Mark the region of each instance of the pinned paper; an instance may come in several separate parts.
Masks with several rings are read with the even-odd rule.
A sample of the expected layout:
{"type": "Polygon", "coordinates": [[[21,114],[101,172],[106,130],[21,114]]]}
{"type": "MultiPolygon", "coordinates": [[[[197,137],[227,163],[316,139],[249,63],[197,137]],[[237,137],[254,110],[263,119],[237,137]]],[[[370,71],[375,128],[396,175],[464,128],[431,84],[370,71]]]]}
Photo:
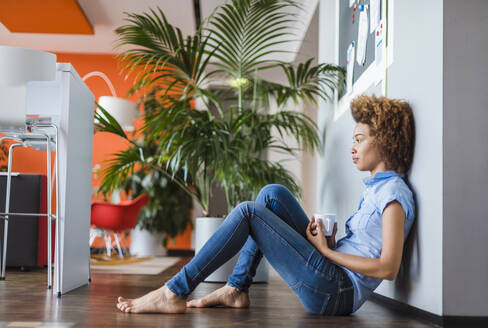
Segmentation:
{"type": "MultiPolygon", "coordinates": [[[[384,37],[383,28],[383,24],[381,21],[379,25],[376,29],[375,34],[375,63],[378,67],[382,64],[383,58],[383,52],[385,44],[384,37]]],[[[382,81],[383,77],[380,73],[376,82],[377,85],[380,81],[382,81]]]]}
{"type": "Polygon", "coordinates": [[[370,0],[370,33],[371,33],[375,32],[380,23],[381,17],[381,0],[370,0]]]}
{"type": "Polygon", "coordinates": [[[377,65],[380,65],[382,60],[383,50],[384,45],[383,28],[383,23],[379,23],[381,24],[376,28],[375,33],[375,61],[377,65]]]}
{"type": "Polygon", "coordinates": [[[358,32],[357,51],[357,55],[356,59],[359,65],[363,66],[365,62],[366,49],[366,45],[368,36],[368,30],[369,26],[368,21],[368,5],[361,5],[360,10],[358,32]]]}
{"type": "Polygon", "coordinates": [[[346,93],[350,93],[352,91],[353,81],[354,66],[355,48],[355,43],[356,42],[352,41],[347,50],[346,55],[346,93]]]}

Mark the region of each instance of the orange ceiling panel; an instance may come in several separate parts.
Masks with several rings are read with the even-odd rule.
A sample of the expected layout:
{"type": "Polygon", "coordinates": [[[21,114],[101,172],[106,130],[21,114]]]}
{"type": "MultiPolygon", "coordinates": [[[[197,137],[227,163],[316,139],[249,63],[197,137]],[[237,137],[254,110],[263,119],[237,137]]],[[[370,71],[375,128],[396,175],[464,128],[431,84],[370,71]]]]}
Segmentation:
{"type": "Polygon", "coordinates": [[[93,28],[83,11],[76,0],[0,0],[0,21],[10,32],[31,33],[79,34],[94,34],[93,28]]]}

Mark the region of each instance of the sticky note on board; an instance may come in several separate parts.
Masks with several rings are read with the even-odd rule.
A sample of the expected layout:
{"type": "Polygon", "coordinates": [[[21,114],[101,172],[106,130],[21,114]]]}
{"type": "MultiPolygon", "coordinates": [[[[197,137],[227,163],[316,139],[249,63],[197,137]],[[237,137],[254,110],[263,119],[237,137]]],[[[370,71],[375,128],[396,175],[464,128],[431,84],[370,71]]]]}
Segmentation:
{"type": "Polygon", "coordinates": [[[358,29],[357,51],[356,58],[358,64],[362,66],[364,65],[366,57],[366,47],[367,43],[369,26],[368,21],[368,5],[361,5],[360,10],[358,29]]]}
{"type": "Polygon", "coordinates": [[[374,33],[375,33],[375,64],[380,65],[382,61],[384,43],[383,22],[380,22],[374,33]]]}
{"type": "Polygon", "coordinates": [[[380,23],[381,17],[381,0],[370,0],[370,33],[372,33],[376,30],[380,23]]]}
{"type": "Polygon", "coordinates": [[[352,90],[353,82],[354,70],[355,48],[355,43],[353,40],[350,45],[348,47],[346,54],[346,93],[350,93],[352,90]]]}
{"type": "Polygon", "coordinates": [[[378,72],[377,76],[376,85],[378,85],[384,78],[383,70],[381,70],[381,69],[383,62],[383,52],[385,44],[383,26],[384,26],[383,22],[380,22],[374,33],[375,35],[375,63],[378,68],[378,72]]]}

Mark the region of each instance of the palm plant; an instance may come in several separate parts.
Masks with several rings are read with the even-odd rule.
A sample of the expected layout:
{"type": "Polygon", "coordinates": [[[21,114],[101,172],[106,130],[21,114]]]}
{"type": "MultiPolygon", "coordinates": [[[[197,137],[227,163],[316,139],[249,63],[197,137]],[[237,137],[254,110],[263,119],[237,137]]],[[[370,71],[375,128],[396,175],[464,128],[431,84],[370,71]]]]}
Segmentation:
{"type": "MultiPolygon", "coordinates": [[[[326,64],[312,65],[312,59],[296,66],[273,58],[282,51],[276,47],[292,41],[291,27],[296,18],[289,13],[291,8],[300,9],[294,1],[280,0],[234,0],[219,7],[215,11],[195,34],[184,38],[180,30],[169,23],[160,9],[141,14],[127,14],[127,24],[117,29],[118,46],[129,46],[119,57],[127,74],[136,74],[132,93],[143,89],[148,94],[143,101],[145,112],[143,132],[158,143],[157,152],[148,157],[141,156],[136,152],[115,158],[105,173],[104,187],[107,191],[116,186],[137,165],[148,161],[165,175],[170,176],[187,192],[197,200],[207,215],[212,183],[218,183],[225,191],[229,210],[240,201],[255,197],[261,186],[270,183],[282,183],[297,195],[301,191],[293,176],[279,163],[274,163],[266,159],[266,152],[273,149],[293,155],[301,148],[316,149],[319,144],[316,124],[304,114],[288,109],[289,105],[307,101],[315,103],[317,96],[328,101],[335,90],[342,91],[344,72],[340,67],[326,64]],[[272,68],[281,69],[286,77],[287,84],[272,83],[261,78],[260,74],[272,68]],[[293,135],[297,142],[298,149],[290,147],[284,142],[285,135],[293,135]],[[275,113],[270,113],[270,104],[274,100],[280,109],[275,113]],[[182,170],[181,178],[175,174],[182,170]],[[195,109],[195,101],[201,105],[195,109]]],[[[107,118],[98,129],[121,134],[107,118]]]]}

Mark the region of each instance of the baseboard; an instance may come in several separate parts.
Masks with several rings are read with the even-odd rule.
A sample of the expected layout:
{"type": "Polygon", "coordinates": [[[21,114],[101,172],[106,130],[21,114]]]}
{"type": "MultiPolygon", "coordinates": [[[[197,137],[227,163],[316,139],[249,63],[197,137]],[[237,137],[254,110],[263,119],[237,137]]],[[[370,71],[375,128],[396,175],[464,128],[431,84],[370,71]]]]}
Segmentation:
{"type": "Polygon", "coordinates": [[[195,255],[195,251],[190,249],[191,250],[179,249],[170,249],[169,248],[167,256],[184,257],[192,257],[195,255]]]}
{"type": "MultiPolygon", "coordinates": [[[[167,251],[167,256],[174,257],[193,257],[195,253],[194,250],[178,249],[171,249],[167,251]]],[[[91,254],[103,254],[107,251],[106,250],[105,248],[95,247],[90,248],[91,254]]],[[[122,250],[125,255],[129,253],[129,249],[127,248],[122,247],[122,250]]],[[[113,254],[117,254],[116,252],[113,254]]]]}
{"type": "Polygon", "coordinates": [[[417,308],[390,298],[374,293],[369,299],[375,302],[380,303],[396,311],[411,315],[420,320],[435,324],[440,326],[449,328],[454,327],[488,327],[488,316],[479,316],[475,317],[469,316],[440,316],[417,308]]]}

